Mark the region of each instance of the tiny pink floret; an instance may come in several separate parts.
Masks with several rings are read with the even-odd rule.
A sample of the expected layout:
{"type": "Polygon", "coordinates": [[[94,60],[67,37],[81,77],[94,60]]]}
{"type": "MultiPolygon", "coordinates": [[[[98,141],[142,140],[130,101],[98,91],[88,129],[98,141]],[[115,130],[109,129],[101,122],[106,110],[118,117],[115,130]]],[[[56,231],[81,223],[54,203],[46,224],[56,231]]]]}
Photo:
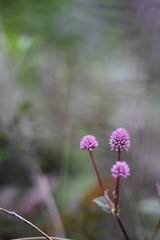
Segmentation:
{"type": "Polygon", "coordinates": [[[119,177],[123,177],[125,178],[130,175],[130,169],[128,165],[127,166],[126,162],[123,162],[117,161],[115,165],[113,165],[111,169],[112,175],[112,176],[116,178],[119,177]]]}
{"type": "Polygon", "coordinates": [[[118,129],[111,134],[109,143],[111,148],[111,151],[128,151],[130,147],[130,139],[129,135],[125,129],[121,128],[118,129]]]}
{"type": "Polygon", "coordinates": [[[91,135],[86,135],[88,136],[84,136],[80,143],[80,148],[83,149],[90,151],[92,151],[92,149],[98,147],[99,146],[98,142],[95,137],[91,135]]]}

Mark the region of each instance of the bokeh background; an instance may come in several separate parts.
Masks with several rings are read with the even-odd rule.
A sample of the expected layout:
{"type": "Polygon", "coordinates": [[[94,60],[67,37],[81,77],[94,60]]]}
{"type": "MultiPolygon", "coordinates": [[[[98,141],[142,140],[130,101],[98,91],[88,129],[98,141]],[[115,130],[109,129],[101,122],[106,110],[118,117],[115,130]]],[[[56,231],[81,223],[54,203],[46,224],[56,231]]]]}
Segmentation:
{"type": "MultiPolygon", "coordinates": [[[[77,240],[123,240],[124,238],[115,219],[101,211],[92,200],[101,194],[88,152],[79,149],[79,143],[83,136],[90,134],[96,136],[100,146],[94,150],[95,158],[106,188],[110,189],[109,193],[111,198],[115,183],[111,176],[110,169],[117,159],[117,153],[111,152],[108,144],[111,133],[117,128],[122,127],[126,129],[130,135],[131,141],[131,151],[122,154],[122,159],[128,163],[131,169],[131,176],[122,181],[120,197],[121,216],[131,240],[152,236],[160,215],[160,207],[158,203],[155,183],[160,181],[160,46],[160,1],[152,0],[36,0],[0,0],[0,206],[16,212],[31,221],[51,236],[65,237],[77,240]]],[[[15,238],[39,236],[36,231],[13,217],[0,213],[0,239],[11,239],[15,238]]]]}

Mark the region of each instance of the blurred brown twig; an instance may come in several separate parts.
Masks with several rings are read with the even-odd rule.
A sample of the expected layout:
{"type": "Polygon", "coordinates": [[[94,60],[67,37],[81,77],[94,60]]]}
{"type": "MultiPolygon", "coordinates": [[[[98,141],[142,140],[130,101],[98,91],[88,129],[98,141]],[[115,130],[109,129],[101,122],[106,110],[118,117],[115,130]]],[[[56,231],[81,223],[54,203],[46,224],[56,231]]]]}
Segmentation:
{"type": "Polygon", "coordinates": [[[9,211],[3,208],[0,208],[0,211],[2,211],[10,215],[12,215],[26,223],[35,229],[43,235],[46,239],[51,240],[53,239],[51,238],[36,226],[30,222],[14,212],[9,211]]]}

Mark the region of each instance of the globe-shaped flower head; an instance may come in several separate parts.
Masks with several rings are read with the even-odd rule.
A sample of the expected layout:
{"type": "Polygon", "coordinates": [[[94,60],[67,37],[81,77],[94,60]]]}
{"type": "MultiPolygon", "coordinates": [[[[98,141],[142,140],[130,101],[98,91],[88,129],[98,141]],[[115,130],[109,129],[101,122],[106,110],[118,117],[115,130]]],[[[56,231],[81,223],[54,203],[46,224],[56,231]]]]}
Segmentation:
{"type": "Polygon", "coordinates": [[[111,151],[128,151],[130,147],[130,139],[129,135],[125,129],[121,128],[118,129],[112,133],[110,139],[109,143],[111,148],[111,151]]]}
{"type": "Polygon", "coordinates": [[[123,162],[117,161],[115,165],[113,165],[111,169],[112,175],[112,176],[116,178],[119,177],[123,177],[125,178],[130,175],[130,169],[128,165],[127,166],[126,162],[123,162]]]}
{"type": "Polygon", "coordinates": [[[99,146],[98,142],[95,137],[91,135],[86,135],[88,136],[84,136],[80,143],[80,148],[83,149],[87,150],[92,151],[92,149],[98,147],[99,146]]]}

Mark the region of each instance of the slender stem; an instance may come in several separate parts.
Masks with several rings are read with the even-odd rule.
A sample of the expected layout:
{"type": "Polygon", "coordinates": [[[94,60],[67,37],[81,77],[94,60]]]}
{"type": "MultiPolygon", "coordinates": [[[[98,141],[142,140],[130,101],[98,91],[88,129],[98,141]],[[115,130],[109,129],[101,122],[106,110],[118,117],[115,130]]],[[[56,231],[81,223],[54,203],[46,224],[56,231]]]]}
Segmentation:
{"type": "Polygon", "coordinates": [[[10,215],[12,215],[16,217],[29,225],[35,229],[43,235],[46,239],[51,240],[53,239],[50,237],[41,230],[36,226],[30,222],[14,212],[11,212],[3,208],[0,208],[0,211],[2,211],[10,215]]]}
{"type": "Polygon", "coordinates": [[[98,169],[96,165],[96,163],[94,159],[94,157],[92,151],[89,151],[90,155],[94,168],[96,172],[96,174],[98,178],[101,189],[105,199],[106,199],[106,201],[111,209],[113,209],[113,207],[107,195],[102,182],[98,169]]]}
{"type": "Polygon", "coordinates": [[[111,203],[107,194],[106,193],[105,191],[104,196],[104,197],[110,208],[111,209],[113,209],[114,208],[111,203]]]}
{"type": "Polygon", "coordinates": [[[115,209],[119,208],[119,195],[120,181],[120,177],[118,177],[116,181],[116,187],[114,199],[115,207],[115,209]]]}
{"type": "Polygon", "coordinates": [[[118,154],[118,161],[121,161],[120,156],[121,158],[121,151],[119,149],[118,154]]]}
{"type": "MultiPolygon", "coordinates": [[[[116,210],[119,206],[119,194],[120,182],[120,178],[119,176],[116,180],[116,184],[115,195],[114,204],[115,202],[115,208],[116,210]]],[[[121,151],[118,151],[118,161],[121,161],[120,156],[121,158],[121,151]]]]}
{"type": "Polygon", "coordinates": [[[94,159],[94,157],[92,151],[89,151],[93,165],[94,165],[94,168],[96,172],[99,182],[101,189],[104,195],[105,190],[100,176],[98,169],[96,165],[96,163],[94,159]]]}
{"type": "MultiPolygon", "coordinates": [[[[114,208],[111,203],[107,195],[102,182],[98,169],[96,165],[92,151],[89,151],[92,162],[98,178],[100,186],[106,200],[106,201],[112,210],[113,208],[114,210],[114,208]]],[[[126,240],[130,240],[121,221],[119,214],[119,213],[115,215],[115,216],[122,231],[126,240]]],[[[119,189],[120,177],[118,181],[117,179],[117,184],[118,182],[116,189],[117,189],[118,197],[118,202],[116,203],[118,206],[119,202],[119,189]]],[[[120,161],[120,150],[118,153],[118,161],[120,161]]]]}
{"type": "Polygon", "coordinates": [[[130,240],[126,231],[123,225],[119,216],[117,215],[116,214],[116,218],[121,229],[126,239],[126,240],[130,240]]]}
{"type": "Polygon", "coordinates": [[[155,240],[157,234],[160,228],[160,218],[156,227],[155,231],[151,240],[155,240]]]}
{"type": "MultiPolygon", "coordinates": [[[[118,177],[116,180],[116,186],[114,199],[115,207],[115,211],[118,207],[119,209],[119,197],[120,181],[121,177],[118,177]]],[[[116,216],[116,218],[121,229],[126,239],[126,240],[130,240],[126,231],[121,221],[119,213],[117,213],[116,216]]],[[[116,160],[121,161],[121,151],[118,151],[118,159],[116,160]]]]}

